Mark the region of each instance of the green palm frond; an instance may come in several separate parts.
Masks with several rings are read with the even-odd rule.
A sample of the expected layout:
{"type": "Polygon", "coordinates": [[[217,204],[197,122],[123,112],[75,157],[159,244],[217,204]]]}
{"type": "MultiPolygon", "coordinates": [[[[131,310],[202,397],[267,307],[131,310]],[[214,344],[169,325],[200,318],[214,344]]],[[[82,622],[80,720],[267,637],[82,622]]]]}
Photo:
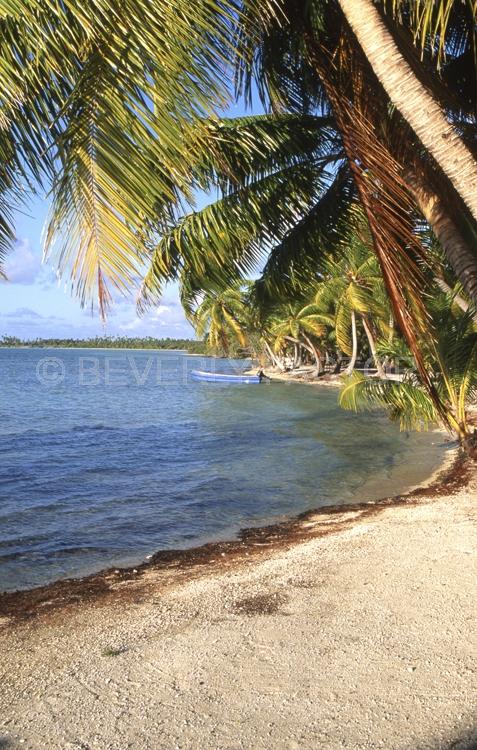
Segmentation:
{"type": "MultiPolygon", "coordinates": [[[[228,102],[227,79],[234,46],[234,33],[241,7],[239,0],[198,0],[191,14],[188,0],[86,0],[81,3],[64,3],[60,0],[39,3],[35,0],[10,0],[3,3],[0,13],[2,36],[0,111],[2,129],[12,128],[19,153],[31,175],[53,179],[53,204],[46,249],[58,256],[61,273],[71,275],[72,285],[83,303],[96,293],[103,311],[114,289],[124,292],[130,288],[142,264],[144,243],[153,227],[167,219],[181,195],[191,199],[191,170],[205,150],[208,134],[205,120],[228,102]]],[[[273,3],[259,3],[265,18],[273,3]]]]}
{"type": "Polygon", "coordinates": [[[350,207],[354,194],[352,180],[347,167],[340,165],[335,174],[324,178],[322,189],[317,200],[310,209],[286,234],[283,239],[272,247],[262,273],[262,282],[270,295],[295,293],[301,289],[305,289],[313,284],[322,269],[323,259],[337,242],[336,238],[337,228],[340,220],[350,207]]]}
{"type": "Polygon", "coordinates": [[[467,28],[467,35],[472,27],[473,20],[474,32],[473,44],[475,49],[475,32],[477,21],[477,5],[474,0],[425,0],[392,0],[391,4],[394,15],[402,21],[404,16],[414,35],[414,40],[422,47],[429,46],[437,56],[439,63],[443,61],[447,53],[457,44],[456,38],[462,33],[454,23],[456,12],[465,14],[470,21],[467,28]]]}
{"type": "Polygon", "coordinates": [[[251,327],[251,320],[244,290],[238,285],[225,288],[211,288],[193,301],[191,300],[188,317],[200,339],[207,335],[210,348],[218,353],[228,354],[235,341],[241,347],[247,346],[251,327]]]}
{"type": "Polygon", "coordinates": [[[373,308],[373,300],[371,291],[354,281],[352,281],[347,285],[346,296],[349,307],[356,312],[361,313],[369,313],[373,308]]]}
{"type": "Polygon", "coordinates": [[[279,117],[271,115],[257,115],[234,118],[211,119],[204,124],[208,135],[205,147],[193,171],[194,178],[203,190],[217,186],[225,193],[234,192],[238,186],[246,186],[284,167],[312,161],[325,165],[343,157],[339,140],[330,117],[282,113],[279,117]]]}
{"type": "Polygon", "coordinates": [[[266,177],[246,188],[246,197],[239,191],[226,196],[201,210],[185,216],[162,237],[154,251],[151,266],[144,280],[139,305],[141,309],[156,303],[160,297],[164,280],[177,278],[181,274],[187,274],[199,284],[211,282],[224,286],[253,273],[273,242],[278,240],[307,208],[316,188],[316,175],[312,166],[300,164],[285,168],[266,177]]]}
{"type": "Polygon", "coordinates": [[[340,301],[337,306],[335,316],[335,331],[337,344],[344,354],[351,355],[352,351],[351,324],[351,309],[344,301],[340,301]]]}
{"type": "Polygon", "coordinates": [[[340,394],[339,402],[342,408],[353,411],[362,411],[383,408],[387,411],[390,418],[400,423],[401,430],[410,429],[419,430],[428,429],[432,424],[438,422],[439,418],[431,399],[418,383],[392,381],[388,380],[384,381],[367,378],[360,373],[354,372],[351,376],[343,378],[344,386],[340,394]]]}

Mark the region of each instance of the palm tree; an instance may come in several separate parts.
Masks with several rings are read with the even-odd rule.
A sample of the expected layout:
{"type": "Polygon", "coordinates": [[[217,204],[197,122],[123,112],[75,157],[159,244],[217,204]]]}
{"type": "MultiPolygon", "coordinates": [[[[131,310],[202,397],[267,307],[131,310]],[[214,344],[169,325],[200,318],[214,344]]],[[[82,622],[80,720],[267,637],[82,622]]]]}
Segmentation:
{"type": "Polygon", "coordinates": [[[469,408],[477,399],[477,334],[471,312],[455,317],[448,305],[439,313],[436,325],[438,340],[436,349],[428,352],[427,364],[432,376],[432,382],[441,404],[440,409],[416,370],[409,370],[403,380],[371,380],[356,372],[346,380],[340,396],[340,404],[343,408],[356,411],[384,407],[391,418],[400,422],[402,429],[425,429],[431,424],[440,422],[444,427],[455,434],[462,444],[473,457],[477,459],[477,433],[472,427],[469,408]]]}
{"type": "Polygon", "coordinates": [[[270,327],[270,333],[274,340],[274,351],[281,351],[290,342],[294,348],[294,367],[298,365],[300,348],[307,349],[314,359],[316,366],[316,375],[323,373],[323,362],[319,346],[314,339],[319,339],[326,335],[327,326],[332,325],[332,318],[325,315],[316,305],[308,304],[303,307],[299,304],[290,303],[278,309],[272,319],[270,327]]]}
{"type": "Polygon", "coordinates": [[[342,253],[337,257],[329,257],[323,265],[323,280],[318,283],[315,295],[315,303],[320,311],[333,309],[336,341],[343,352],[351,357],[346,373],[351,374],[355,367],[358,355],[358,320],[362,324],[379,377],[385,377],[383,366],[377,352],[377,332],[384,333],[388,332],[389,306],[378,261],[371,249],[369,230],[360,211],[355,210],[352,214],[347,226],[341,223],[342,242],[342,253]]]}
{"type": "MultiPolygon", "coordinates": [[[[240,80],[245,91],[251,91],[252,80],[256,79],[265,102],[267,95],[275,108],[288,107],[296,110],[307,109],[316,105],[330,107],[341,136],[350,168],[371,228],[374,248],[379,258],[397,321],[418,357],[417,341],[421,332],[415,324],[415,313],[406,299],[407,292],[402,283],[405,274],[407,280],[404,286],[418,293],[420,282],[408,263],[403,267],[403,250],[413,246],[411,215],[423,195],[408,183],[409,174],[425,182],[432,199],[432,208],[425,216],[439,224],[439,236],[465,288],[477,305],[477,258],[475,250],[475,233],[471,230],[466,242],[459,237],[466,222],[454,193],[450,201],[443,176],[436,171],[405,121],[394,117],[394,125],[389,117],[389,102],[380,84],[336,3],[299,3],[283,0],[281,6],[286,20],[268,24],[260,35],[255,35],[247,46],[247,34],[244,43],[247,53],[243,57],[240,80]],[[429,174],[438,185],[429,191],[429,174]]],[[[472,65],[460,65],[461,59],[469,57],[467,48],[460,57],[453,55],[466,35],[459,32],[459,23],[452,28],[452,62],[458,64],[461,83],[452,87],[462,92],[462,99],[453,97],[452,88],[446,97],[456,111],[464,108],[469,96],[461,80],[475,79],[472,65]]],[[[471,128],[476,116],[467,114],[458,123],[459,129],[471,128]]],[[[467,18],[470,38],[472,26],[467,18]]],[[[459,18],[461,31],[465,23],[459,18]]],[[[440,95],[447,90],[441,85],[440,95]]],[[[475,103],[475,93],[469,97],[475,103]]]]}
{"type": "Polygon", "coordinates": [[[199,338],[207,338],[208,347],[216,353],[228,355],[238,345],[244,349],[248,342],[247,326],[248,309],[242,290],[239,286],[222,289],[211,289],[206,292],[195,308],[188,316],[199,338]]]}
{"type": "MultiPolygon", "coordinates": [[[[17,174],[52,186],[53,208],[46,245],[57,254],[61,273],[71,273],[72,285],[84,303],[95,289],[103,314],[115,290],[124,291],[134,286],[147,258],[147,241],[155,231],[167,235],[182,198],[190,200],[210,144],[210,123],[206,119],[228,100],[225,83],[234,40],[240,39],[239,58],[254,65],[257,58],[247,54],[271,19],[278,19],[282,40],[294,30],[285,23],[279,3],[254,0],[199,0],[191,14],[187,0],[139,0],[120,4],[95,0],[67,4],[57,1],[41,4],[28,0],[10,0],[0,12],[4,44],[2,72],[0,147],[5,168],[0,180],[3,213],[0,222],[0,257],[13,233],[8,215],[17,174]],[[237,22],[242,32],[235,36],[237,22]]],[[[367,187],[365,151],[343,136],[343,145],[369,220],[399,324],[412,338],[411,311],[401,314],[398,306],[405,307],[405,293],[393,280],[400,268],[391,258],[389,247],[395,236],[405,246],[409,224],[405,220],[407,204],[400,213],[401,226],[390,231],[400,195],[384,209],[387,188],[396,183],[390,161],[367,187]]],[[[325,52],[325,85],[310,98],[322,105],[324,92],[329,98],[339,130],[346,135],[353,123],[353,112],[347,113],[337,80],[330,72],[344,30],[341,20],[336,29],[328,23],[328,39],[319,43],[318,53],[325,52]]],[[[305,197],[305,182],[302,178],[287,217],[312,204],[317,195],[315,181],[312,199],[305,197]]],[[[262,90],[269,89],[278,106],[276,72],[269,70],[259,83],[262,90]]],[[[291,77],[289,85],[295,96],[306,89],[306,81],[291,77]]],[[[290,15],[304,11],[300,3],[281,3],[290,15]]],[[[250,209],[250,218],[263,208],[259,195],[250,209]]],[[[316,2],[309,4],[315,22],[323,8],[316,2]]],[[[314,59],[316,46],[314,38],[306,54],[314,59]]],[[[335,19],[338,3],[326,3],[335,19]]],[[[365,124],[355,118],[362,138],[365,124]]],[[[327,177],[330,186],[334,183],[331,168],[327,177]]],[[[301,42],[309,43],[309,27],[301,42]]],[[[323,73],[323,61],[316,67],[323,73]]]]}
{"type": "MultiPolygon", "coordinates": [[[[344,14],[375,73],[392,102],[410,125],[422,143],[452,183],[469,208],[475,220],[477,220],[477,163],[472,153],[447,118],[439,102],[417,76],[372,0],[338,0],[344,14]]],[[[427,13],[434,13],[442,19],[444,2],[439,3],[443,9],[436,9],[435,0],[425,0],[423,17],[427,13]]],[[[469,3],[475,21],[477,17],[477,5],[469,3]]],[[[446,33],[445,22],[441,27],[440,34],[446,33]]],[[[450,14],[447,6],[446,15],[450,14]]]]}

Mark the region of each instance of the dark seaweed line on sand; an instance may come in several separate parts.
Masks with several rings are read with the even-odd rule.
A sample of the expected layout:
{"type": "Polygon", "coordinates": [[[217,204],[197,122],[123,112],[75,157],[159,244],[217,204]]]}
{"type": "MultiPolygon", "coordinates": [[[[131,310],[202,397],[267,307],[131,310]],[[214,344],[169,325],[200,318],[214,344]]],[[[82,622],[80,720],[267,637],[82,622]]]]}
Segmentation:
{"type": "Polygon", "coordinates": [[[198,577],[214,570],[225,570],[236,564],[297,543],[340,531],[378,514],[389,507],[419,504],[423,497],[427,500],[455,492],[469,482],[474,472],[474,465],[460,453],[449,468],[443,469],[431,485],[414,489],[408,493],[371,502],[329,506],[307,511],[282,522],[262,527],[242,529],[236,540],[209,543],[192,549],[158,551],[150,559],[135,567],[111,568],[80,578],[65,579],[32,589],[0,594],[0,617],[7,618],[7,625],[36,621],[41,622],[59,612],[71,611],[87,603],[97,605],[143,601],[149,581],[142,580],[147,572],[153,571],[163,575],[153,586],[168,585],[198,577]],[[321,524],[320,517],[326,518],[321,524]]]}

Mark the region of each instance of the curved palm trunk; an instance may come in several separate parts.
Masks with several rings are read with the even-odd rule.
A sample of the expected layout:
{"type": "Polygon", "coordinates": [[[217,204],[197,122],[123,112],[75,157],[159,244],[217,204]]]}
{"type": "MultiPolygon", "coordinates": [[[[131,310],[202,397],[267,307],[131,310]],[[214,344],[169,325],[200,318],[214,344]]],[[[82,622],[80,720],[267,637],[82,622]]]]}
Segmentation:
{"type": "Polygon", "coordinates": [[[477,221],[477,163],[473,156],[454,129],[447,120],[440,105],[419,80],[406,60],[375,6],[372,0],[338,0],[344,14],[376,75],[394,104],[447,176],[477,221]]]}
{"type": "Polygon", "coordinates": [[[297,369],[299,365],[300,359],[300,347],[298,343],[294,343],[294,354],[293,369],[297,369]]]}
{"type": "Polygon", "coordinates": [[[309,347],[312,353],[315,360],[316,368],[316,376],[323,374],[324,370],[323,366],[322,359],[317,349],[313,343],[307,335],[303,333],[303,336],[309,347]]]}
{"type": "Polygon", "coordinates": [[[268,356],[273,365],[277,367],[281,372],[285,372],[285,367],[283,365],[280,361],[278,357],[276,357],[267,341],[265,339],[264,341],[264,346],[268,356]]]}
{"type": "Polygon", "coordinates": [[[380,359],[377,354],[376,347],[376,342],[370,325],[368,321],[363,314],[362,319],[363,326],[367,337],[371,352],[377,371],[378,376],[382,379],[387,378],[382,364],[380,359]]]}
{"type": "Polygon", "coordinates": [[[356,315],[353,309],[351,313],[351,319],[352,341],[352,356],[350,361],[345,371],[345,375],[351,375],[355,367],[357,359],[358,351],[357,327],[356,322],[356,315]]]}
{"type": "MultiPolygon", "coordinates": [[[[442,247],[449,262],[459,280],[475,306],[477,307],[477,258],[461,235],[458,228],[450,217],[441,198],[431,190],[416,173],[406,175],[406,180],[410,187],[422,214],[433,230],[442,247]]],[[[477,182],[475,191],[477,194],[477,182]]]]}
{"type": "Polygon", "coordinates": [[[307,350],[310,354],[314,355],[314,350],[312,346],[297,339],[291,336],[285,336],[284,338],[288,341],[294,344],[294,357],[295,355],[294,367],[297,367],[300,361],[301,357],[301,349],[307,350]]]}

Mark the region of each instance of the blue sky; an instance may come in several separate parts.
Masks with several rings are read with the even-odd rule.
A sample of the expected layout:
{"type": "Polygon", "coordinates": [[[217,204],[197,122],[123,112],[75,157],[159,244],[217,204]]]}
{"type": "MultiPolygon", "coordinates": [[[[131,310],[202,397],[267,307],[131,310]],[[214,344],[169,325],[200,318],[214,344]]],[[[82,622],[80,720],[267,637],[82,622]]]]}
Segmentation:
{"type": "MultiPolygon", "coordinates": [[[[104,325],[96,313],[92,316],[91,311],[82,308],[65,284],[57,279],[54,265],[42,265],[42,231],[48,212],[48,202],[46,197],[37,196],[23,212],[17,214],[15,246],[6,263],[7,282],[1,282],[0,309],[0,335],[13,335],[22,338],[50,337],[81,338],[105,334],[109,335],[169,337],[193,337],[195,333],[184,317],[175,284],[167,287],[160,305],[141,318],[136,315],[134,299],[123,299],[114,305],[104,325]]],[[[244,113],[244,105],[240,103],[229,109],[228,116],[237,116],[244,113]]],[[[202,197],[198,205],[207,202],[202,197]]],[[[254,111],[261,111],[259,107],[254,107],[254,111]]]]}

